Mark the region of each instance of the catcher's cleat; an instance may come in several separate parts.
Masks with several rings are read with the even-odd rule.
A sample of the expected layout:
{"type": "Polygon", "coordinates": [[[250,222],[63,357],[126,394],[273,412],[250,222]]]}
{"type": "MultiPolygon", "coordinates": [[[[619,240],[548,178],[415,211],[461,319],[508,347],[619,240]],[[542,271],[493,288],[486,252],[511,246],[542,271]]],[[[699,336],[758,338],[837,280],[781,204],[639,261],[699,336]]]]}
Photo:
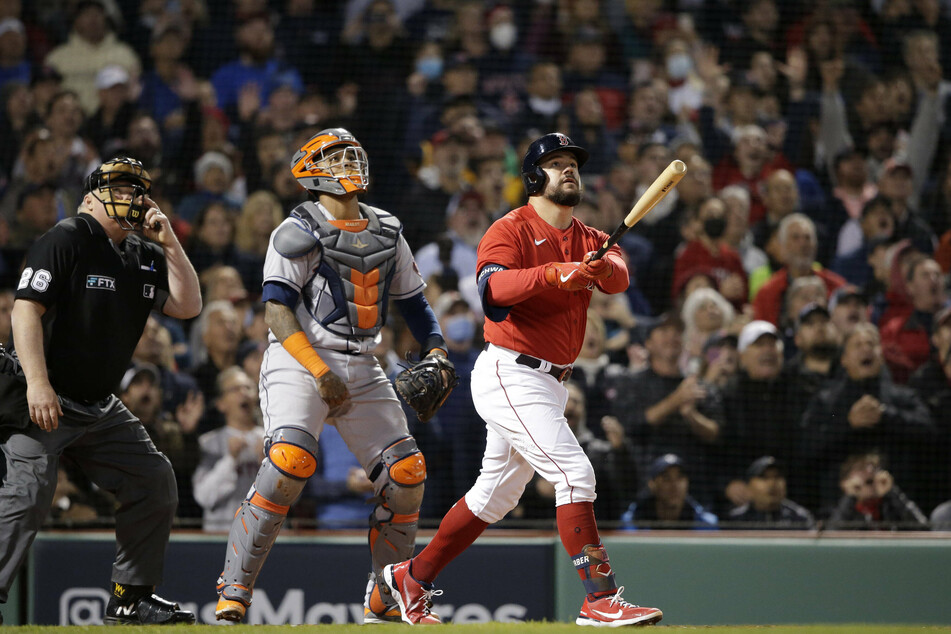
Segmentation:
{"type": "Polygon", "coordinates": [[[398,606],[394,606],[382,614],[375,613],[368,608],[364,606],[364,617],[363,624],[367,625],[374,624],[397,623],[403,622],[400,610],[398,606]]]}
{"type": "Polygon", "coordinates": [[[400,610],[388,589],[383,585],[377,583],[376,574],[370,573],[364,604],[364,624],[379,624],[391,622],[398,623],[402,621],[400,610]]]}
{"type": "Polygon", "coordinates": [[[154,594],[150,594],[136,599],[130,603],[125,603],[112,596],[106,608],[106,614],[103,620],[103,625],[152,625],[193,624],[197,621],[194,613],[180,609],[178,604],[163,599],[154,594]]]}
{"type": "Polygon", "coordinates": [[[232,622],[240,622],[244,617],[248,608],[243,602],[220,597],[215,610],[216,620],[222,620],[232,622]]]}
{"type": "Polygon", "coordinates": [[[620,586],[614,595],[606,596],[593,600],[589,597],[586,597],[579,616],[576,620],[576,625],[587,626],[614,627],[640,625],[652,625],[662,620],[663,614],[661,609],[642,607],[629,603],[620,596],[624,588],[620,586]]]}
{"type": "Polygon", "coordinates": [[[431,583],[424,585],[410,575],[410,560],[398,564],[385,566],[382,572],[384,581],[399,605],[403,622],[413,625],[433,625],[442,623],[439,617],[431,612],[433,597],[442,595],[443,591],[434,589],[431,583]]]}

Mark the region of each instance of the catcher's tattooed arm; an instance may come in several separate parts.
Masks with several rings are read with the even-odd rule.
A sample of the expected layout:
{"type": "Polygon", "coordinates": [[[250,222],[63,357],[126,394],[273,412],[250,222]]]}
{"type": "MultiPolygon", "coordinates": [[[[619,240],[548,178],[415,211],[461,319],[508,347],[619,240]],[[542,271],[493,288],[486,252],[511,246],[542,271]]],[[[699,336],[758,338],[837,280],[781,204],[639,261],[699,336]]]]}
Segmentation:
{"type": "Polygon", "coordinates": [[[332,418],[349,411],[351,404],[349,392],[344,382],[330,370],[311,345],[291,308],[275,300],[268,300],[265,306],[265,321],[275,336],[295,359],[314,376],[320,396],[327,404],[329,408],[328,417],[332,418]]]}

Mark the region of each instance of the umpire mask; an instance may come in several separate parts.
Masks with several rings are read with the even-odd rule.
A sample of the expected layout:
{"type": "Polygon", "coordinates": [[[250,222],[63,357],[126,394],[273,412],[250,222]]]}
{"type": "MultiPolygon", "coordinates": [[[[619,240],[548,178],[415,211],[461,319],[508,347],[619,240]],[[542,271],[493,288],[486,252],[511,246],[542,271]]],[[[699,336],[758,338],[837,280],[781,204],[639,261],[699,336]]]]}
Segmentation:
{"type": "Polygon", "coordinates": [[[141,226],[148,208],[144,203],[144,198],[151,194],[151,178],[140,161],[127,157],[117,157],[105,162],[87,177],[84,183],[83,194],[90,193],[103,204],[107,215],[115,220],[123,230],[132,231],[141,226]]]}

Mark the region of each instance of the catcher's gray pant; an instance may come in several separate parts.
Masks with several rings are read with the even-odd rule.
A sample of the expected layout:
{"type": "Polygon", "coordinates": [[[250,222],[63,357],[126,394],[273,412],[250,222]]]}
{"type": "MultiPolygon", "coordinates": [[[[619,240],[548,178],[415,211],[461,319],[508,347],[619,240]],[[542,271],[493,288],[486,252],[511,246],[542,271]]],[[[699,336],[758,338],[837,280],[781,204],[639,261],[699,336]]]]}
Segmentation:
{"type": "Polygon", "coordinates": [[[15,432],[3,443],[7,472],[0,493],[0,603],[7,600],[10,587],[38,531],[48,514],[56,487],[59,456],[65,454],[77,463],[92,482],[115,495],[119,504],[115,517],[117,550],[111,581],[133,585],[156,585],[161,583],[165,551],[178,500],[175,477],[170,462],[153,444],[141,422],[114,396],[96,405],[84,406],[66,400],[57,430],[47,432],[32,424],[25,430],[15,432]]]}

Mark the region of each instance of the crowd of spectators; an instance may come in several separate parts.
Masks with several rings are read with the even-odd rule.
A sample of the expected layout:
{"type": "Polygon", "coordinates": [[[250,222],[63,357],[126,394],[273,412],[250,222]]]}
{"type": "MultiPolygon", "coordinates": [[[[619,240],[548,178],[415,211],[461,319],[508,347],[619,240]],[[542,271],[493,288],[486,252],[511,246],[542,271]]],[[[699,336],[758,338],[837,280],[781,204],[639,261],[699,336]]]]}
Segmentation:
{"type": "MultiPolygon", "coordinates": [[[[182,524],[217,528],[253,478],[261,431],[255,388],[268,333],[258,297],[269,234],[306,195],[287,168],[294,151],[321,128],[345,126],[359,138],[370,156],[371,186],[365,200],[399,216],[463,382],[432,423],[413,428],[430,466],[422,524],[438,519],[476,477],[484,430],[470,403],[466,378],[481,344],[481,310],[474,281],[476,245],[490,222],[525,201],[518,171],[524,149],[536,136],[558,129],[592,153],[582,172],[586,194],[575,215],[609,233],[671,159],[681,158],[690,168],[680,185],[621,241],[632,277],[626,294],[592,297],[584,348],[574,366],[567,418],[599,470],[599,518],[633,528],[669,521],[708,529],[730,524],[789,527],[922,527],[951,494],[951,314],[946,289],[951,263],[951,84],[943,76],[951,64],[951,6],[939,0],[750,0],[536,0],[529,2],[477,0],[53,0],[32,3],[0,1],[0,342],[9,339],[9,313],[23,255],[37,236],[76,211],[83,178],[104,159],[125,153],[142,161],[153,178],[153,197],[170,218],[202,280],[205,310],[190,323],[153,316],[118,392],[176,467],[182,524]]],[[[319,518],[324,525],[360,526],[369,488],[329,434],[322,440],[321,470],[292,521],[319,518]]],[[[64,464],[58,520],[82,521],[93,507],[107,517],[110,504],[64,464]]],[[[394,316],[376,353],[390,375],[413,346],[405,326],[394,316]]],[[[512,517],[546,520],[552,493],[535,481],[512,517]]]]}

